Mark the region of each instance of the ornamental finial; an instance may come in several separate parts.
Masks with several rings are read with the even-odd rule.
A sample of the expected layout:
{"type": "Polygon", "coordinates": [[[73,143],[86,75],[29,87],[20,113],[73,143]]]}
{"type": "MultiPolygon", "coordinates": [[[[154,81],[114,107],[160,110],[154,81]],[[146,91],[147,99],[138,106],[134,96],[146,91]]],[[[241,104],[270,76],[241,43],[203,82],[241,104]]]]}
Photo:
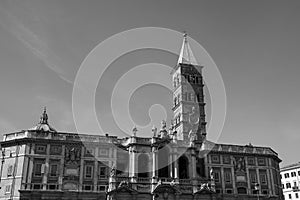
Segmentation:
{"type": "Polygon", "coordinates": [[[43,124],[48,124],[48,117],[46,107],[46,105],[43,110],[43,113],[41,117],[40,123],[43,124]]]}

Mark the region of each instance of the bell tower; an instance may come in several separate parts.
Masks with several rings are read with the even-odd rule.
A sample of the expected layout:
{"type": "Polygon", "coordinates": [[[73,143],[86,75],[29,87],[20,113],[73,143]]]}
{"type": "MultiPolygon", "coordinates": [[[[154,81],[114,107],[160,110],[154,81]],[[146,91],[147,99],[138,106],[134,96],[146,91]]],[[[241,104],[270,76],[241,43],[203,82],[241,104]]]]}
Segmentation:
{"type": "Polygon", "coordinates": [[[178,61],[176,66],[172,72],[173,88],[173,105],[172,109],[174,114],[174,121],[175,129],[177,132],[178,140],[193,141],[201,141],[205,139],[206,135],[205,108],[203,87],[204,87],[202,74],[202,70],[203,66],[200,66],[197,62],[194,56],[190,46],[188,42],[188,38],[186,33],[184,33],[183,41],[179,56],[178,61]]]}

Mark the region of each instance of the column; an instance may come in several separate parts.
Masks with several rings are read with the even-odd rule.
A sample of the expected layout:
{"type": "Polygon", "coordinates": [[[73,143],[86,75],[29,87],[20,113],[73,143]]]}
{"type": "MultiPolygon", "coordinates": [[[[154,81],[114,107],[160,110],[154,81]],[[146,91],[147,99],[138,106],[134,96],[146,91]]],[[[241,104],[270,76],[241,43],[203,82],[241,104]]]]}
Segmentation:
{"type": "Polygon", "coordinates": [[[136,168],[136,157],[135,148],[133,145],[132,150],[132,167],[131,180],[132,182],[136,182],[136,177],[137,173],[136,168]]]}
{"type": "Polygon", "coordinates": [[[133,177],[134,176],[133,173],[133,148],[131,145],[129,148],[129,177],[133,177]]]}
{"type": "MultiPolygon", "coordinates": [[[[28,171],[29,163],[29,157],[25,156],[24,156],[23,167],[22,182],[21,181],[22,186],[21,184],[21,189],[25,189],[26,179],[28,171]]],[[[25,155],[27,154],[26,150],[25,152],[25,155]]]]}
{"type": "Polygon", "coordinates": [[[170,178],[173,178],[173,153],[171,152],[169,156],[169,163],[170,163],[168,167],[169,167],[170,178]]]}
{"type": "Polygon", "coordinates": [[[46,154],[46,158],[44,167],[43,182],[42,180],[43,186],[43,190],[46,190],[47,188],[47,181],[49,169],[49,165],[50,153],[50,144],[47,144],[46,154]]]}
{"type": "Polygon", "coordinates": [[[256,171],[257,177],[257,182],[259,185],[259,189],[258,194],[261,194],[261,185],[259,173],[259,169],[257,167],[256,171]]]}
{"type": "Polygon", "coordinates": [[[237,191],[235,178],[234,171],[234,167],[231,168],[231,171],[232,175],[231,173],[232,182],[233,186],[234,194],[237,194],[237,191]]]}
{"type": "Polygon", "coordinates": [[[93,181],[94,187],[94,191],[97,191],[98,175],[98,172],[99,174],[98,169],[98,161],[95,157],[94,162],[94,174],[93,181]]]}
{"type": "Polygon", "coordinates": [[[32,144],[32,146],[29,151],[29,163],[28,172],[28,176],[27,181],[28,185],[27,187],[31,185],[32,176],[33,172],[34,162],[34,158],[31,156],[34,154],[34,150],[35,144],[32,144]]]}
{"type": "Polygon", "coordinates": [[[27,189],[30,189],[28,188],[31,184],[31,182],[33,171],[33,165],[34,165],[33,161],[33,157],[29,157],[29,162],[28,173],[27,184],[28,182],[27,189]]]}
{"type": "Polygon", "coordinates": [[[273,191],[271,187],[271,181],[269,171],[269,169],[266,170],[267,177],[267,181],[268,185],[269,195],[274,193],[273,192],[273,191]]]}
{"type": "Polygon", "coordinates": [[[177,161],[178,157],[177,153],[174,153],[173,158],[174,156],[174,179],[175,177],[176,181],[179,181],[177,180],[178,178],[178,159],[177,161]]]}
{"type": "Polygon", "coordinates": [[[248,169],[249,164],[248,166],[248,160],[246,156],[245,158],[245,163],[247,167],[246,168],[247,183],[247,193],[250,194],[251,194],[252,190],[251,192],[251,185],[249,173],[249,167],[248,169]]]}
{"type": "Polygon", "coordinates": [[[193,148],[191,156],[192,160],[192,176],[191,176],[193,179],[196,178],[196,155],[194,151],[194,150],[193,148]]]}
{"type": "Polygon", "coordinates": [[[79,180],[79,184],[78,188],[79,186],[79,191],[82,191],[83,180],[84,172],[84,149],[85,151],[84,146],[81,146],[81,152],[80,167],[80,175],[79,180]]]}
{"type": "Polygon", "coordinates": [[[59,174],[59,178],[58,182],[59,186],[58,185],[59,190],[62,190],[63,188],[63,182],[64,172],[65,156],[65,145],[62,145],[62,159],[60,159],[60,163],[59,174]]]}
{"type": "Polygon", "coordinates": [[[193,189],[194,194],[196,192],[197,192],[198,183],[196,179],[196,155],[194,149],[193,148],[191,152],[191,156],[192,162],[191,163],[192,167],[191,165],[191,170],[192,170],[190,174],[191,174],[190,178],[192,179],[193,189]]]}
{"type": "Polygon", "coordinates": [[[225,184],[224,173],[224,169],[225,168],[221,167],[221,175],[220,179],[222,187],[222,193],[223,193],[227,192],[225,190],[225,184]]]}
{"type": "Polygon", "coordinates": [[[157,163],[157,152],[155,148],[156,147],[152,147],[152,175],[153,179],[155,177],[157,177],[156,171],[157,169],[157,165],[156,167],[157,163]]]}

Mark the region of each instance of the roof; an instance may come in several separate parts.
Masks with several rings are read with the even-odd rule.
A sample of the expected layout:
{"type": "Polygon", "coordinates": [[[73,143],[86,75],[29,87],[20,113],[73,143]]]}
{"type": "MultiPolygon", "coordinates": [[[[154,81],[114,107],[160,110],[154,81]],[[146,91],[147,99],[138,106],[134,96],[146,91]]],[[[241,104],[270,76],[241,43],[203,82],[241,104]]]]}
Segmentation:
{"type": "Polygon", "coordinates": [[[292,170],[290,169],[295,169],[299,168],[300,170],[300,160],[299,162],[288,165],[285,166],[280,169],[281,171],[292,170]]]}
{"type": "Polygon", "coordinates": [[[198,64],[194,56],[191,48],[188,42],[187,34],[185,32],[184,34],[183,41],[179,56],[177,63],[177,65],[179,64],[183,64],[198,65],[198,64]]]}

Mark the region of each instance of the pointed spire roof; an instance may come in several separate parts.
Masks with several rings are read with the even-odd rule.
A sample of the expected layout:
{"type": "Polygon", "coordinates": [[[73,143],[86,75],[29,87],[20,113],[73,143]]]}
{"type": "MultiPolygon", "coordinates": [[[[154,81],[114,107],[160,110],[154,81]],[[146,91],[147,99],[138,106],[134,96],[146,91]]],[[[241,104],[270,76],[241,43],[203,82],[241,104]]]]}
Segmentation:
{"type": "Polygon", "coordinates": [[[198,64],[194,56],[190,46],[188,42],[187,35],[188,34],[184,32],[183,39],[183,41],[179,56],[178,60],[177,65],[180,64],[185,64],[198,65],[198,64]]]}

